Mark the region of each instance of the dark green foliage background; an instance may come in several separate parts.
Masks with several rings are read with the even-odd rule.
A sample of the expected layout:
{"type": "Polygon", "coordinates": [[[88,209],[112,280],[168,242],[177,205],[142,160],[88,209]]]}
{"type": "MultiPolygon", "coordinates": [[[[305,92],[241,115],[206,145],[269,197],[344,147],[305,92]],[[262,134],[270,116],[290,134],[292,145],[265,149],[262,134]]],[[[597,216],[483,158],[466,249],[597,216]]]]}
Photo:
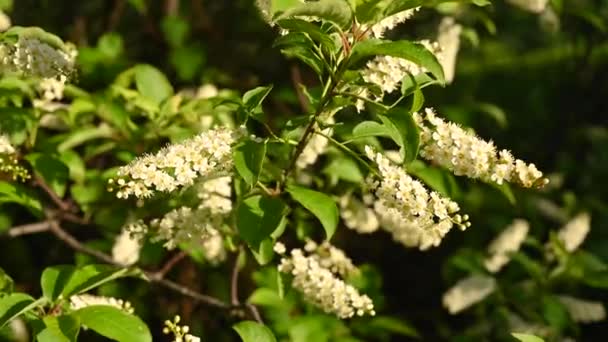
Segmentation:
{"type": "MultiPolygon", "coordinates": [[[[518,158],[533,162],[548,175],[557,174],[563,182],[555,182],[542,191],[514,189],[516,201],[513,205],[498,191],[488,186],[457,178],[459,191],[453,195],[471,216],[472,227],[465,233],[451,233],[440,247],[426,253],[396,245],[385,232],[369,236],[356,235],[340,226],[333,241],[347,251],[356,262],[376,265],[383,277],[384,311],[409,320],[427,341],[452,338],[475,321],[474,310],[458,316],[449,316],[441,305],[441,294],[464,273],[450,267],[451,256],[458,250],[465,248],[481,251],[494,236],[516,216],[531,221],[531,234],[545,242],[550,229],[557,229],[561,224],[542,215],[537,208],[538,199],[549,200],[562,207],[569,217],[585,209],[592,214],[592,229],[584,247],[608,262],[608,56],[608,3],[604,1],[563,0],[560,29],[556,33],[544,30],[537,17],[497,1],[493,6],[473,9],[476,15],[466,16],[468,27],[477,32],[480,43],[477,48],[467,41],[462,44],[455,82],[446,88],[425,89],[426,105],[432,106],[452,120],[474,128],[481,137],[494,140],[499,147],[510,148],[518,158]],[[492,116],[482,104],[490,104],[498,108],[492,116]],[[488,21],[494,24],[496,33],[488,32],[488,21]]],[[[147,1],[146,11],[139,11],[131,4],[139,1],[107,0],[16,0],[11,15],[14,25],[39,26],[81,46],[94,47],[103,34],[114,32],[123,39],[123,50],[108,48],[106,57],[95,57],[99,50],[81,53],[81,70],[77,84],[88,90],[103,89],[120,71],[136,63],[150,63],[165,71],[176,87],[195,87],[206,81],[242,92],[259,85],[274,84],[274,89],[265,105],[265,112],[272,120],[300,114],[292,79],[295,62],[285,60],[271,44],[277,33],[262,20],[250,0],[219,1],[181,0],[179,14],[191,28],[182,45],[194,53],[177,58],[175,45],[168,42],[161,23],[169,1],[147,1]],[[189,71],[180,70],[187,65],[201,66],[189,71]]],[[[154,288],[149,289],[140,282],[126,280],[117,285],[104,287],[104,292],[129,298],[155,334],[159,333],[162,320],[177,312],[196,329],[204,329],[203,341],[234,341],[237,337],[228,329],[233,320],[224,313],[193,304],[190,300],[154,288]]],[[[72,252],[50,236],[40,235],[12,240],[0,239],[0,266],[13,276],[22,291],[37,294],[39,274],[47,265],[72,262],[72,252]]],[[[174,273],[181,282],[224,298],[228,297],[227,265],[196,274],[196,265],[186,263],[174,273]]],[[[410,37],[429,36],[441,17],[435,11],[425,10],[397,32],[410,37]]],[[[601,341],[608,333],[606,322],[583,326],[581,341],[601,341]]],[[[583,287],[579,295],[608,303],[607,293],[583,287]]],[[[110,244],[105,232],[77,232],[79,238],[99,240],[99,244],[110,244]]],[[[305,66],[299,66],[303,83],[313,86],[316,78],[305,66]]],[[[152,247],[145,256],[154,265],[160,252],[152,247]]],[[[243,279],[244,293],[249,293],[254,285],[243,279]]]]}

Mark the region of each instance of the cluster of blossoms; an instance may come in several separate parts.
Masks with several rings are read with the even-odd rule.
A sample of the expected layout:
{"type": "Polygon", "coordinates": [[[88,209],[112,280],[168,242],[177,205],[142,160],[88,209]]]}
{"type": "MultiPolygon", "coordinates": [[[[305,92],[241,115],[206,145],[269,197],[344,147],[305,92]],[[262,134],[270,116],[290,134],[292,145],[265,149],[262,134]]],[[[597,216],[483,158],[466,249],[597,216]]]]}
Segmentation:
{"type": "Polygon", "coordinates": [[[128,313],[133,313],[134,310],[130,303],[121,299],[117,299],[112,297],[98,296],[87,294],[79,294],[81,295],[70,296],[70,306],[72,310],[76,310],[87,307],[91,306],[102,305],[107,306],[111,306],[124,311],[128,313]]]}
{"type": "Polygon", "coordinates": [[[349,257],[345,253],[345,252],[325,241],[319,245],[315,242],[309,239],[304,246],[304,250],[309,253],[309,257],[314,258],[322,268],[327,269],[343,278],[347,277],[358,272],[358,270],[354,265],[349,257]]]}
{"type": "MultiPolygon", "coordinates": [[[[373,37],[376,38],[382,38],[385,32],[391,30],[400,24],[411,18],[420,8],[418,7],[400,12],[399,12],[383,19],[377,23],[371,26],[370,30],[373,37]]],[[[368,29],[365,27],[360,28],[363,30],[368,29]]]]}
{"type": "MultiPolygon", "coordinates": [[[[411,61],[401,58],[389,56],[378,56],[366,63],[366,68],[361,71],[361,75],[364,81],[368,83],[374,84],[381,88],[384,93],[390,93],[396,90],[403,79],[409,74],[414,76],[427,72],[425,68],[411,61]]],[[[441,48],[438,43],[425,40],[419,42],[429,50],[435,54],[440,56],[441,48]]]]}
{"type": "Polygon", "coordinates": [[[581,213],[575,217],[571,220],[559,230],[557,236],[560,241],[564,244],[564,248],[569,252],[574,252],[584,241],[586,237],[590,230],[591,216],[587,213],[581,213]]]}
{"type": "Polygon", "coordinates": [[[35,99],[33,102],[34,107],[48,112],[52,112],[60,108],[66,106],[59,101],[63,99],[63,95],[66,83],[68,80],[65,75],[59,75],[55,77],[44,78],[39,82],[38,87],[39,91],[42,95],[40,99],[35,99]]]}
{"type": "Polygon", "coordinates": [[[0,63],[2,71],[17,72],[32,76],[44,78],[51,78],[60,75],[70,75],[74,69],[74,65],[77,54],[77,49],[67,49],[64,51],[35,38],[20,37],[14,45],[3,44],[0,48],[0,63]]]}
{"type": "Polygon", "coordinates": [[[16,154],[16,149],[12,145],[7,135],[1,134],[0,137],[0,173],[9,174],[13,180],[20,180],[24,181],[30,178],[29,172],[23,167],[19,165],[18,160],[16,154]]]}
{"type": "Polygon", "coordinates": [[[379,217],[381,226],[392,234],[394,239],[408,246],[418,246],[422,251],[432,246],[438,246],[443,238],[455,224],[463,230],[470,226],[467,215],[456,214],[460,209],[457,203],[434,192],[429,192],[422,183],[409,176],[404,169],[395,165],[385,156],[380,153],[376,153],[371,147],[366,146],[365,151],[368,158],[378,165],[380,176],[379,181],[372,178],[368,179],[368,186],[378,199],[374,204],[374,208],[379,217]]]}
{"type": "Polygon", "coordinates": [[[492,277],[480,275],[474,275],[469,277],[462,279],[446,292],[443,297],[443,304],[449,312],[451,314],[456,314],[473,305],[481,301],[496,290],[496,280],[492,277]]]}
{"type": "Polygon", "coordinates": [[[458,52],[460,47],[460,35],[462,31],[462,26],[456,23],[453,17],[444,17],[439,26],[439,31],[437,39],[437,43],[441,48],[441,52],[438,57],[443,69],[445,79],[448,84],[452,82],[454,78],[458,52]]]}
{"type": "Polygon", "coordinates": [[[180,315],[176,315],[173,321],[167,320],[164,323],[165,327],[163,329],[163,333],[167,335],[171,334],[175,337],[171,342],[200,342],[201,340],[199,337],[189,334],[190,328],[186,325],[180,326],[179,323],[181,319],[180,315]]]}
{"type": "Polygon", "coordinates": [[[519,250],[529,231],[529,224],[527,221],[520,219],[516,219],[496,238],[491,242],[488,248],[489,256],[484,262],[484,264],[487,270],[493,273],[500,271],[511,259],[511,254],[519,250]]]}
{"type": "Polygon", "coordinates": [[[599,322],[606,319],[606,312],[605,308],[601,302],[589,301],[570,296],[561,295],[556,298],[565,306],[571,317],[575,322],[588,323],[599,322]]]}
{"type": "MultiPolygon", "coordinates": [[[[300,169],[304,169],[308,166],[312,165],[317,161],[318,157],[324,153],[327,149],[329,142],[325,136],[330,136],[334,133],[332,127],[327,127],[327,128],[320,130],[320,134],[315,133],[311,135],[307,143],[302,152],[298,157],[296,161],[296,167],[300,169]]],[[[332,116],[330,116],[324,120],[324,123],[332,125],[335,122],[332,116]]],[[[316,130],[320,129],[317,124],[316,130]]]]}
{"type": "Polygon", "coordinates": [[[507,3],[508,2],[515,6],[520,8],[520,9],[534,13],[540,13],[544,11],[549,1],[547,0],[507,0],[507,3]]]}
{"type": "Polygon", "coordinates": [[[154,155],[147,155],[137,158],[129,164],[120,168],[118,172],[118,178],[109,180],[110,191],[115,187],[118,187],[117,198],[127,198],[132,195],[138,198],[146,198],[152,196],[154,191],[165,192],[172,192],[180,187],[192,185],[196,179],[200,177],[210,179],[224,176],[232,171],[233,162],[232,157],[232,146],[242,133],[241,130],[233,130],[223,127],[204,132],[181,143],[170,145],[162,149],[154,155]]]}
{"type": "MultiPolygon", "coordinates": [[[[379,226],[378,218],[375,212],[364,203],[352,196],[343,196],[340,200],[340,215],[346,227],[354,230],[362,234],[372,233],[378,230],[379,226]]],[[[363,196],[367,198],[372,196],[363,196]]]]}
{"type": "Polygon", "coordinates": [[[414,118],[421,130],[421,144],[420,155],[426,159],[449,169],[457,175],[464,175],[470,178],[501,184],[505,181],[516,183],[524,187],[541,186],[548,182],[534,164],[527,164],[519,159],[515,159],[509,151],[505,150],[497,151],[493,143],[484,141],[474,134],[466,131],[457,124],[445,121],[437,116],[432,109],[426,108],[423,114],[415,113],[414,118]]]}
{"type": "MultiPolygon", "coordinates": [[[[333,313],[338,317],[343,319],[355,316],[362,316],[366,314],[375,315],[374,306],[370,298],[366,295],[362,295],[352,286],[347,284],[329,269],[321,265],[319,256],[311,255],[307,255],[300,249],[294,249],[290,252],[290,256],[283,256],[277,270],[283,273],[287,273],[293,276],[292,286],[303,294],[304,298],[309,302],[318,307],[327,313],[333,313]]],[[[284,245],[275,246],[275,251],[285,251],[284,245]]],[[[335,270],[340,270],[336,266],[335,270]]]]}
{"type": "Polygon", "coordinates": [[[139,260],[140,252],[142,246],[140,238],[138,238],[136,234],[131,234],[128,229],[123,229],[116,239],[112,249],[112,258],[118,263],[125,266],[129,266],[135,264],[139,260]]]}

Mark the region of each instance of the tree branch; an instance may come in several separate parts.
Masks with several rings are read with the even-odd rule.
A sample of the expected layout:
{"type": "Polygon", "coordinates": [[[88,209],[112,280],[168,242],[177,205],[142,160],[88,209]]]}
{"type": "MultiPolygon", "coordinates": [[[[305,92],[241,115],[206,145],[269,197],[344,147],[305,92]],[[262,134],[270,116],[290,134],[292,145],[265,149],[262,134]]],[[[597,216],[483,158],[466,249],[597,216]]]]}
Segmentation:
{"type": "Polygon", "coordinates": [[[35,233],[45,232],[50,230],[50,225],[48,221],[40,222],[22,225],[13,227],[3,234],[11,238],[18,237],[24,235],[37,234],[35,233]]]}
{"type": "Polygon", "coordinates": [[[235,257],[231,278],[231,305],[236,306],[240,305],[240,302],[238,296],[238,282],[239,268],[240,250],[239,253],[235,257]]]}
{"type": "Polygon", "coordinates": [[[44,191],[57,206],[63,211],[68,212],[72,210],[72,206],[59,197],[41,177],[35,174],[34,177],[34,183],[44,191]]]}

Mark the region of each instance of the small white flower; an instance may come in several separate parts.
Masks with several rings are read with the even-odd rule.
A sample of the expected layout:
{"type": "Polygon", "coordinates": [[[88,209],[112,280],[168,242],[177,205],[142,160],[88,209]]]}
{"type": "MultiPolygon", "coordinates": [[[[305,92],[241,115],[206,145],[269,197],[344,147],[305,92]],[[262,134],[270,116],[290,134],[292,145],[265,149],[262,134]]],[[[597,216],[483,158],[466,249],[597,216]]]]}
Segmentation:
{"type": "Polygon", "coordinates": [[[496,280],[492,277],[480,275],[474,275],[463,279],[458,282],[443,295],[443,304],[450,314],[456,314],[481,301],[496,290],[496,280]]]}
{"type": "Polygon", "coordinates": [[[493,182],[500,185],[505,181],[516,183],[524,187],[529,187],[546,184],[549,180],[542,178],[543,174],[538,170],[534,164],[527,164],[521,160],[514,158],[508,150],[502,150],[497,153],[496,148],[492,142],[486,142],[474,134],[466,131],[458,125],[439,118],[431,108],[426,108],[423,114],[415,113],[414,118],[421,130],[420,138],[421,142],[420,156],[452,171],[456,175],[462,175],[475,179],[480,179],[485,182],[493,182]]]}
{"type": "Polygon", "coordinates": [[[11,154],[15,153],[15,149],[12,145],[8,136],[4,134],[0,134],[0,154],[11,154]]]}
{"type": "Polygon", "coordinates": [[[11,26],[11,20],[9,16],[5,13],[2,11],[0,11],[0,32],[8,30],[11,26]]]}
{"type": "Polygon", "coordinates": [[[284,244],[280,242],[276,242],[273,248],[274,252],[275,252],[280,255],[282,255],[286,253],[286,248],[284,244]]]}
{"type": "Polygon", "coordinates": [[[500,271],[511,259],[511,254],[519,250],[528,233],[529,228],[529,224],[527,221],[520,219],[516,219],[496,238],[491,242],[488,248],[489,256],[484,263],[487,270],[493,273],[500,271]]]}
{"type": "Polygon", "coordinates": [[[385,32],[393,29],[393,28],[411,18],[421,7],[417,7],[415,8],[406,10],[392,15],[388,17],[383,19],[377,23],[373,25],[370,29],[373,37],[378,38],[382,38],[385,32]]]}
{"type": "Polygon", "coordinates": [[[201,99],[206,99],[210,98],[215,97],[217,96],[219,92],[216,86],[212,84],[205,84],[198,88],[196,95],[196,98],[201,99]]]}
{"type": "Polygon", "coordinates": [[[116,239],[112,249],[112,258],[117,262],[123,265],[128,266],[135,264],[139,259],[140,252],[141,248],[141,243],[139,239],[134,235],[132,235],[128,229],[123,229],[116,239]]]}
{"type": "Polygon", "coordinates": [[[120,168],[118,172],[118,179],[110,181],[110,186],[118,185],[117,198],[126,198],[133,196],[140,198],[151,197],[154,191],[165,192],[170,192],[184,186],[192,185],[197,178],[213,179],[232,173],[232,146],[243,132],[221,128],[217,128],[200,134],[179,144],[170,145],[162,149],[154,155],[145,155],[136,159],[129,164],[120,168]]]}
{"type": "MultiPolygon", "coordinates": [[[[314,164],[317,160],[319,156],[323,154],[326,150],[329,143],[328,139],[322,135],[330,136],[333,134],[333,130],[330,126],[320,131],[324,135],[313,133],[296,161],[297,168],[302,169],[314,164]]],[[[333,124],[334,122],[333,118],[331,117],[324,121],[328,124],[333,124]]]]}
{"type": "Polygon", "coordinates": [[[457,57],[460,45],[460,35],[462,31],[462,26],[456,23],[452,17],[446,17],[442,19],[439,28],[439,33],[437,38],[437,42],[441,48],[441,58],[438,59],[443,68],[446,83],[451,83],[454,79],[457,57]]]}
{"type": "Polygon", "coordinates": [[[319,256],[306,256],[301,249],[293,249],[290,254],[290,257],[283,257],[278,268],[279,272],[290,273],[293,277],[292,286],[302,294],[306,300],[318,307],[325,312],[334,314],[338,317],[343,319],[355,316],[371,315],[375,315],[374,307],[370,298],[366,295],[362,295],[353,287],[337,277],[331,270],[321,265],[319,256]]]}
{"type": "Polygon", "coordinates": [[[589,213],[581,213],[575,217],[559,230],[558,237],[564,245],[565,249],[569,252],[574,252],[584,241],[587,235],[590,230],[590,226],[591,218],[589,213]]]}
{"type": "Polygon", "coordinates": [[[507,2],[523,10],[528,11],[534,13],[542,13],[547,6],[549,0],[507,0],[507,2]]]}
{"type": "Polygon", "coordinates": [[[378,166],[380,176],[379,180],[372,178],[368,179],[367,186],[375,195],[377,199],[374,203],[374,207],[382,228],[390,232],[395,240],[409,247],[416,246],[425,251],[432,246],[438,246],[443,238],[455,224],[462,230],[471,225],[468,221],[468,215],[457,214],[459,207],[457,203],[434,192],[429,192],[423,184],[409,176],[403,168],[395,165],[385,156],[380,153],[376,153],[371,147],[366,146],[365,151],[368,158],[378,166]]]}
{"type": "Polygon", "coordinates": [[[340,201],[340,214],[346,226],[362,234],[365,234],[375,232],[379,227],[379,223],[378,218],[373,209],[369,207],[353,196],[343,196],[340,201]]]}
{"type": "Polygon", "coordinates": [[[577,322],[586,323],[600,322],[606,319],[606,311],[604,305],[600,302],[584,300],[574,297],[563,295],[559,295],[558,299],[566,308],[573,320],[577,322]]]}
{"type": "Polygon", "coordinates": [[[130,303],[130,302],[115,298],[112,297],[98,296],[87,294],[81,294],[79,295],[75,295],[70,297],[70,306],[72,310],[76,310],[90,306],[97,305],[102,305],[115,307],[128,313],[133,313],[133,308],[130,303]]]}

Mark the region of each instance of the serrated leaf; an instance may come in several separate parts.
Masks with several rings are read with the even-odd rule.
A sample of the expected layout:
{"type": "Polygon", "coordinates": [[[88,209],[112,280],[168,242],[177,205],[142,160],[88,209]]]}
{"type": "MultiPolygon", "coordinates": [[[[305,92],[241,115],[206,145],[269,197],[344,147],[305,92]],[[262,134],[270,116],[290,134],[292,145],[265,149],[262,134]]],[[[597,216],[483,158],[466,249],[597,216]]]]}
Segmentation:
{"type": "Polygon", "coordinates": [[[408,60],[428,70],[441,84],[445,84],[445,79],[443,69],[437,58],[432,52],[425,48],[422,44],[404,40],[398,41],[387,41],[376,39],[369,39],[356,44],[353,48],[349,62],[351,66],[371,57],[378,56],[389,56],[401,58],[408,60]]]}
{"type": "Polygon", "coordinates": [[[251,249],[251,251],[259,265],[265,265],[269,263],[273,259],[274,255],[274,251],[273,249],[274,245],[274,241],[270,238],[265,238],[260,244],[258,250],[251,249]]]}
{"type": "Polygon", "coordinates": [[[135,74],[134,77],[137,90],[147,99],[151,101],[156,105],[158,105],[163,101],[173,95],[174,91],[170,83],[164,74],[156,68],[150,65],[145,64],[141,64],[134,67],[135,74]]]}
{"type": "Polygon", "coordinates": [[[251,188],[257,183],[263,164],[266,155],[267,147],[266,142],[260,143],[251,140],[247,140],[235,147],[233,154],[234,165],[238,173],[251,188]]]}
{"type": "Polygon", "coordinates": [[[236,215],[237,225],[240,235],[253,250],[258,250],[262,241],[270,236],[280,224],[286,213],[287,207],[279,198],[257,195],[245,199],[238,205],[236,215]]]}
{"type": "Polygon", "coordinates": [[[323,193],[298,186],[293,185],[287,187],[287,192],[291,195],[293,199],[299,203],[312,213],[320,221],[324,228],[328,241],[334,235],[338,222],[338,210],[335,201],[327,195],[323,193]]]}
{"type": "Polygon", "coordinates": [[[404,163],[409,163],[415,160],[417,156],[420,144],[420,130],[418,126],[415,122],[412,115],[407,110],[400,108],[393,108],[385,115],[379,115],[380,118],[391,133],[391,138],[401,147],[400,151],[404,161],[404,163]]]}
{"type": "Polygon", "coordinates": [[[255,88],[246,92],[243,96],[242,100],[245,107],[252,115],[256,110],[256,109],[260,108],[264,100],[269,94],[273,88],[273,84],[268,86],[264,86],[255,88]]]}
{"type": "Polygon", "coordinates": [[[58,265],[46,268],[42,273],[41,278],[41,287],[43,296],[47,298],[51,302],[55,301],[62,293],[63,289],[70,279],[76,267],[69,265],[58,265]]]}
{"type": "Polygon", "coordinates": [[[233,325],[233,329],[237,332],[243,342],[276,342],[276,339],[270,329],[264,325],[251,321],[243,321],[233,325]]]}
{"type": "Polygon", "coordinates": [[[152,338],[151,334],[146,324],[136,316],[127,313],[115,307],[100,305],[84,307],[73,314],[80,319],[81,324],[85,325],[90,329],[105,337],[112,339],[119,342],[151,342],[152,338]]]}
{"type": "Polygon", "coordinates": [[[541,338],[537,336],[529,334],[517,333],[511,333],[512,336],[518,340],[522,342],[543,342],[545,341],[541,338]]]}
{"type": "Polygon", "coordinates": [[[76,342],[80,327],[80,323],[77,317],[69,315],[57,316],[59,317],[52,316],[48,316],[43,319],[45,327],[41,332],[36,335],[38,342],[76,342]]]}
{"type": "Polygon", "coordinates": [[[344,0],[320,0],[315,2],[308,2],[291,7],[287,9],[275,19],[275,21],[291,17],[300,16],[313,16],[326,21],[335,23],[342,28],[348,29],[352,24],[353,13],[348,3],[344,0]]]}

